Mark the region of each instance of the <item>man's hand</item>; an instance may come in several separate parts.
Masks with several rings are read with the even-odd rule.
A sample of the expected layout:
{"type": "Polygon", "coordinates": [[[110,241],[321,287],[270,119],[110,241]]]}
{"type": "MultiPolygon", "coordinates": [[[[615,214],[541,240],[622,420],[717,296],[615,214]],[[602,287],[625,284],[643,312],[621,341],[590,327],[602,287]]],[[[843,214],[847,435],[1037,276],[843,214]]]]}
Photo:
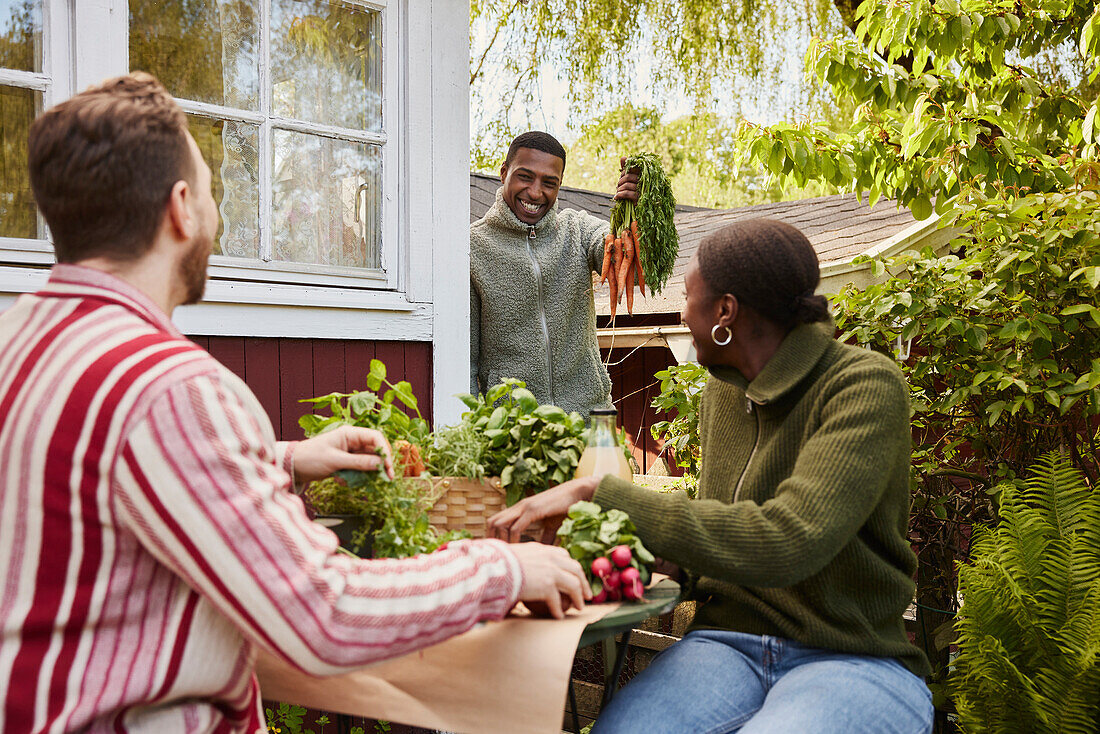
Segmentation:
{"type": "Polygon", "coordinates": [[[638,192],[637,188],[640,175],[640,169],[636,168],[625,170],[625,158],[620,159],[621,174],[614,199],[617,200],[625,200],[637,203],[638,199],[638,192]]]}
{"type": "Polygon", "coordinates": [[[302,441],[294,448],[293,461],[296,482],[305,483],[324,478],[339,470],[346,469],[373,471],[383,466],[390,479],[394,478],[391,449],[385,437],[378,430],[349,426],[342,426],[336,429],[302,441]]]}
{"type": "Polygon", "coordinates": [[[523,582],[519,596],[520,601],[540,601],[546,604],[552,616],[557,619],[564,618],[563,597],[567,599],[575,609],[583,609],[584,601],[591,598],[591,589],[579,564],[562,548],[534,542],[513,544],[511,548],[523,569],[523,582]]]}
{"type": "Polygon", "coordinates": [[[525,499],[489,518],[487,525],[487,531],[490,536],[518,543],[521,534],[530,524],[540,520],[558,518],[565,515],[571,505],[578,501],[591,499],[599,483],[599,477],[586,477],[568,481],[525,499]]]}

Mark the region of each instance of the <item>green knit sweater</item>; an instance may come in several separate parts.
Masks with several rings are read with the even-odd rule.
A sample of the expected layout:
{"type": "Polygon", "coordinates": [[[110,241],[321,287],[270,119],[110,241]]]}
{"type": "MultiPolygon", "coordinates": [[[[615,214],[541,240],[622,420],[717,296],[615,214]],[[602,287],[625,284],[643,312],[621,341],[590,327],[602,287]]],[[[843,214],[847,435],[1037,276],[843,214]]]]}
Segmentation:
{"type": "Polygon", "coordinates": [[[700,602],[692,629],[723,629],[788,638],[806,645],[850,653],[895,657],[917,675],[927,675],[930,667],[923,653],[908,641],[901,616],[913,597],[916,560],[907,540],[910,436],[908,390],[897,365],[880,354],[838,343],[822,325],[802,325],[792,331],[758,376],[750,384],[733,368],[714,368],[702,395],[700,421],[702,459],[697,502],[680,492],[660,494],[609,476],[602,481],[593,501],[626,511],[637,525],[639,535],[651,551],[696,575],[695,598],[700,602]]]}

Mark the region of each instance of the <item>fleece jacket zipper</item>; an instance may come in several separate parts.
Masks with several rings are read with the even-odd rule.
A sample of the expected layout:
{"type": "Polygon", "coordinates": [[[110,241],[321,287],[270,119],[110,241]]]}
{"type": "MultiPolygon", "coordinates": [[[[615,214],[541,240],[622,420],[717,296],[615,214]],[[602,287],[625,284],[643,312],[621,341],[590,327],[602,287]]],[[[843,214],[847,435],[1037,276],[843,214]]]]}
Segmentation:
{"type": "Polygon", "coordinates": [[[546,317],[541,276],[541,270],[533,249],[533,244],[536,238],[536,230],[534,226],[529,226],[526,244],[533,266],[537,289],[536,293],[537,297],[541,326],[545,342],[546,356],[547,360],[548,388],[550,396],[550,404],[557,405],[554,394],[553,367],[551,355],[551,349],[548,325],[546,317]]]}

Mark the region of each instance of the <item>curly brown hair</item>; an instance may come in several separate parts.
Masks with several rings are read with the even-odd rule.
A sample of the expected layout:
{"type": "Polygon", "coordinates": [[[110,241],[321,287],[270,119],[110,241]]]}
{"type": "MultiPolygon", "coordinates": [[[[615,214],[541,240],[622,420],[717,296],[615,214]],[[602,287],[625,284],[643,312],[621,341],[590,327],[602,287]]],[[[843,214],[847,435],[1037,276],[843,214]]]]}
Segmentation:
{"type": "Polygon", "coordinates": [[[173,185],[183,179],[194,185],[196,173],[188,145],[186,116],[161,83],[148,73],[136,72],[100,83],[47,110],[32,124],[27,142],[30,180],[36,201],[50,229],[58,262],[74,262],[95,256],[126,262],[141,257],[151,247],[173,185]]]}

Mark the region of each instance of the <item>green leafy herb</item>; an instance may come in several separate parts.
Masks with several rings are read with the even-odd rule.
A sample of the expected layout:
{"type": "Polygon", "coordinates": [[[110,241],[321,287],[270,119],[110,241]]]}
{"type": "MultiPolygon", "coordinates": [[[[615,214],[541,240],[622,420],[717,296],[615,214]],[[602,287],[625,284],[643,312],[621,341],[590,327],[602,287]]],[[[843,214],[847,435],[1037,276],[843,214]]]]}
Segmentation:
{"type": "MultiPolygon", "coordinates": [[[[460,537],[469,537],[468,533],[439,534],[430,526],[427,513],[433,501],[424,490],[429,485],[413,480],[389,479],[382,469],[371,472],[349,470],[337,472],[335,476],[311,484],[304,495],[319,514],[353,514],[366,518],[363,529],[352,539],[352,550],[365,547],[367,535],[373,535],[373,556],[378,557],[404,557],[432,551],[446,541],[460,537]]],[[[301,401],[313,404],[316,411],[327,410],[329,415],[305,415],[299,421],[308,438],[344,425],[373,428],[382,432],[391,443],[402,439],[420,447],[429,443],[430,434],[428,425],[419,412],[417,400],[408,382],[400,381],[395,384],[387,380],[386,366],[374,358],[367,379],[368,390],[349,393],[335,393],[301,401]],[[414,411],[416,416],[410,416],[398,408],[395,401],[414,411]],[[384,385],[387,389],[380,397],[377,393],[384,385]]]]}
{"type": "Polygon", "coordinates": [[[431,440],[423,448],[423,458],[427,471],[436,476],[478,478],[486,477],[485,456],[490,443],[483,433],[467,422],[461,422],[456,425],[437,429],[432,435],[431,440]]]}
{"type": "Polygon", "coordinates": [[[611,231],[617,235],[629,227],[632,221],[637,220],[640,238],[638,248],[646,283],[652,292],[660,292],[670,276],[679,250],[678,234],[674,224],[675,200],[669,179],[662,167],[658,156],[651,153],[644,153],[628,157],[625,161],[626,170],[639,169],[638,201],[615,200],[611,210],[611,231]]]}
{"type": "Polygon", "coordinates": [[[585,422],[578,412],[565,413],[561,408],[550,405],[541,405],[521,380],[506,379],[482,395],[475,396],[468,394],[458,396],[471,409],[463,415],[463,422],[485,437],[488,442],[482,463],[487,474],[500,476],[509,506],[526,495],[533,494],[572,478],[584,448],[585,422]]]}

